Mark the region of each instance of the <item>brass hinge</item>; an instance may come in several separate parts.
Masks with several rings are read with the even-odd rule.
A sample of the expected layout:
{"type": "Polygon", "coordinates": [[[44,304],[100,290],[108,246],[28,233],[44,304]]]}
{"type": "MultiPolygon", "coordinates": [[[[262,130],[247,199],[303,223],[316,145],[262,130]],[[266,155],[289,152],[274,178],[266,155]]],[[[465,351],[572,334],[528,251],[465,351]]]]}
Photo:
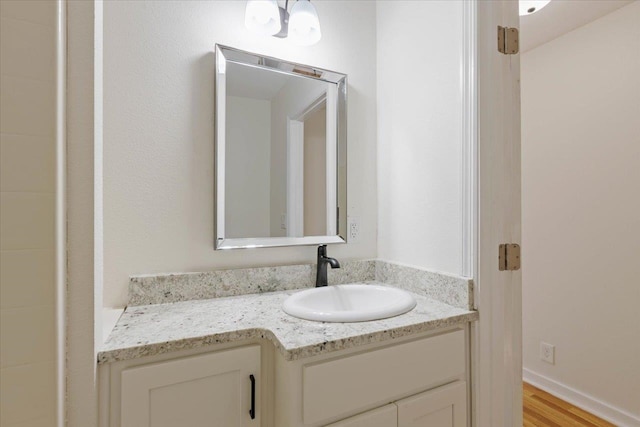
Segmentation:
{"type": "Polygon", "coordinates": [[[521,265],[520,252],[520,246],[517,244],[499,244],[499,271],[512,271],[519,270],[521,265]]]}
{"type": "Polygon", "coordinates": [[[506,27],[498,26],[498,50],[499,52],[507,55],[516,54],[519,52],[519,30],[516,28],[510,28],[506,27]]]}

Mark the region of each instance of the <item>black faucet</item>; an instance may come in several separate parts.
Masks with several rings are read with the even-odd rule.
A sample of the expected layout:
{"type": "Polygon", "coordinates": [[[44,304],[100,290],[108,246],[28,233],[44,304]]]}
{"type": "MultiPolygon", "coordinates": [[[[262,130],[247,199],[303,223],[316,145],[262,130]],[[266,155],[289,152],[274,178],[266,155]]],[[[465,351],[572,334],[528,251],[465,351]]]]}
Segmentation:
{"type": "Polygon", "coordinates": [[[340,268],[339,262],[334,258],[328,257],[326,254],[327,245],[322,245],[318,247],[317,256],[317,266],[316,287],[320,287],[327,286],[328,282],[327,277],[327,263],[333,268],[340,268]]]}

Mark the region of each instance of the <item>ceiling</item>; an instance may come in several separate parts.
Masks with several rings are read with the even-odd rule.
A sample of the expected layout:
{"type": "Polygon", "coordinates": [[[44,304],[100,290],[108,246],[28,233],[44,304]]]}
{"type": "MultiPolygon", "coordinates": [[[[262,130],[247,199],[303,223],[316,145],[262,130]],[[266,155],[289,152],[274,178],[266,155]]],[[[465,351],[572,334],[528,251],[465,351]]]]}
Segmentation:
{"type": "Polygon", "coordinates": [[[291,77],[289,75],[259,68],[234,63],[229,61],[227,64],[227,95],[234,96],[265,100],[271,100],[287,82],[291,77]]]}
{"type": "Polygon", "coordinates": [[[541,10],[533,14],[520,17],[520,32],[521,52],[525,52],[612,12],[634,1],[635,0],[553,0],[541,10]]]}

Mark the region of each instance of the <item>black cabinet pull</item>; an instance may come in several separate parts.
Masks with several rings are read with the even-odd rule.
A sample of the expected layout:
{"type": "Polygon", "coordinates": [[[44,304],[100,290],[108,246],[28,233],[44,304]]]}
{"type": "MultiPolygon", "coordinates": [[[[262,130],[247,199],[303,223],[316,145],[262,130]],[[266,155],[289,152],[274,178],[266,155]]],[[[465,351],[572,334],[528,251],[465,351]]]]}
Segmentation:
{"type": "Polygon", "coordinates": [[[255,419],[255,379],[254,375],[251,374],[249,377],[251,384],[251,403],[249,413],[252,420],[255,419]]]}

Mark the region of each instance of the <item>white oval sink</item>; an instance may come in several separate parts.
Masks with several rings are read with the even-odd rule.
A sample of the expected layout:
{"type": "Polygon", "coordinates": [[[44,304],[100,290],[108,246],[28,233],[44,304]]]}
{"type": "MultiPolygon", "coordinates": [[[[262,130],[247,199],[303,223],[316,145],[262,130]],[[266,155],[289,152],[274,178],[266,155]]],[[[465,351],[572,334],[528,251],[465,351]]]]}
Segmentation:
{"type": "Polygon", "coordinates": [[[310,289],[293,294],[284,301],[283,310],[289,315],[308,320],[328,322],[356,322],[376,320],[395,316],[406,313],[414,308],[416,304],[414,297],[409,293],[403,290],[386,286],[359,284],[352,284],[348,285],[336,285],[310,289]]]}

